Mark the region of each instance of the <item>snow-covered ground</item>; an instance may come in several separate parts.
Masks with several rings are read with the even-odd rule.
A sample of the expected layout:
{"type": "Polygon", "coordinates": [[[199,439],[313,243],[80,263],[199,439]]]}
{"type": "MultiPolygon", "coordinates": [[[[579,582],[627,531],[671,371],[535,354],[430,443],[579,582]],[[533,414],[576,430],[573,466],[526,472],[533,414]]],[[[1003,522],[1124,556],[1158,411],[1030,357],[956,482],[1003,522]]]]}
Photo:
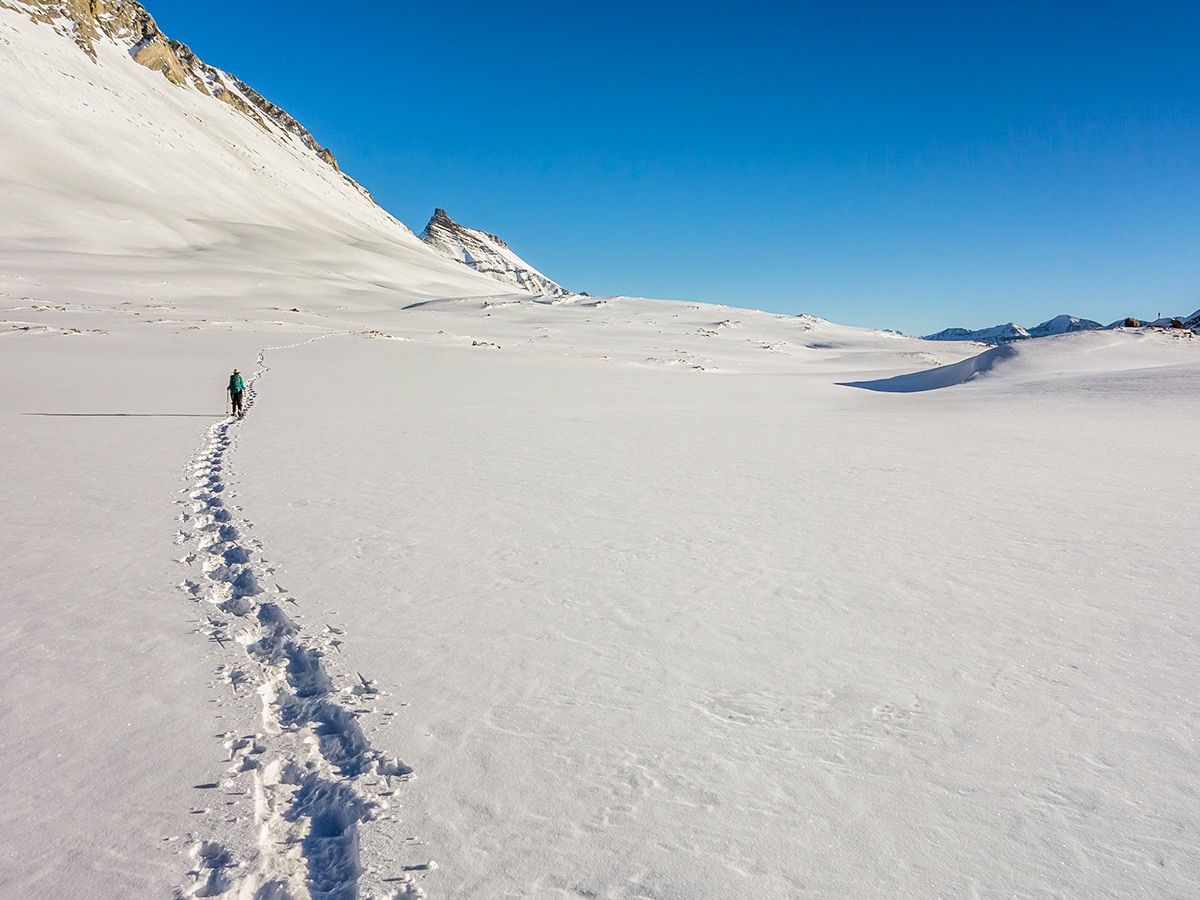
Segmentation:
{"type": "Polygon", "coordinates": [[[796,897],[1193,897],[1200,893],[1200,610],[1196,609],[1200,343],[1178,332],[1121,330],[1067,335],[991,350],[722,307],[620,298],[550,302],[527,295],[494,296],[495,283],[435,256],[316,158],[101,46],[98,65],[47,28],[0,8],[0,173],[0,610],[0,897],[796,897]],[[224,385],[235,365],[251,381],[248,417],[226,419],[224,385]],[[82,175],[101,150],[112,189],[82,175]]]}

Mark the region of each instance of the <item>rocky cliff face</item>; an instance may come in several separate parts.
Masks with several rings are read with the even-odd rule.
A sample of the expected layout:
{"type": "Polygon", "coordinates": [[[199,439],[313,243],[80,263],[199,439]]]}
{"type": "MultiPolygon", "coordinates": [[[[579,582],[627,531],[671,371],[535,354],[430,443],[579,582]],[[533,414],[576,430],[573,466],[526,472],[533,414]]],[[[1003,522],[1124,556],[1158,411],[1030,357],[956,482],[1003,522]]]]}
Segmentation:
{"type": "Polygon", "coordinates": [[[232,106],[268,131],[277,128],[298,140],[336,170],[337,164],[332,152],[320,145],[300,123],[232,75],[203,63],[187,46],[164,35],[146,9],[132,0],[0,0],[0,6],[29,15],[33,20],[53,28],[76,43],[82,51],[95,58],[97,41],[108,40],[127,50],[133,59],[148,68],[160,71],[172,83],[197,90],[232,106]]]}
{"type": "Polygon", "coordinates": [[[426,244],[441,254],[508,284],[537,295],[556,297],[573,296],[573,292],[567,290],[532,267],[518,256],[497,236],[463,226],[455,222],[441,209],[437,209],[424,230],[419,236],[426,244]]]}

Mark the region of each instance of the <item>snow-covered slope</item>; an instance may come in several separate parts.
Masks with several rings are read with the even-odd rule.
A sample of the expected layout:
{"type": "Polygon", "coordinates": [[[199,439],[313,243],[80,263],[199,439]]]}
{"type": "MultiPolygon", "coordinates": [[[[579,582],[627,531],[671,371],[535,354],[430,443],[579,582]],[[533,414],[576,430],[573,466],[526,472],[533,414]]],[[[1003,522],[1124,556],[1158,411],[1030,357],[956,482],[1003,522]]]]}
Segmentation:
{"type": "Polygon", "coordinates": [[[561,298],[573,294],[542,274],[519,257],[497,236],[463,226],[455,222],[441,209],[437,209],[420,236],[423,241],[443,255],[509,285],[534,294],[561,298]]]}
{"type": "Polygon", "coordinates": [[[306,132],[289,127],[286,116],[247,112],[214,96],[247,95],[230,76],[214,77],[203,92],[199,73],[212,72],[196,63],[177,84],[131,57],[150,21],[134,3],[100,5],[123,13],[118,25],[95,30],[84,51],[72,38],[88,31],[87,4],[35,4],[6,0],[0,7],[0,99],[5,137],[0,142],[0,241],[7,262],[0,274],[0,293],[35,297],[50,284],[78,300],[145,302],[207,296],[213,308],[294,307],[291,297],[313,283],[348,289],[355,302],[391,304],[445,294],[496,294],[495,282],[437,256],[312,147],[306,132]],[[29,15],[47,8],[56,14],[48,23],[29,15]],[[191,278],[202,258],[204,279],[191,278]]]}
{"type": "Polygon", "coordinates": [[[0,673],[0,897],[196,897],[358,900],[521,897],[1191,897],[1200,895],[1200,815],[1194,783],[1200,725],[1196,534],[1200,507],[1187,487],[1200,443],[1200,340],[1181,330],[1111,329],[987,349],[728,307],[627,298],[548,297],[509,289],[429,250],[300,141],[135,63],[122,45],[97,38],[94,62],[64,29],[0,8],[0,673]],[[237,365],[250,383],[247,419],[224,417],[226,379],[237,365]]]}
{"type": "Polygon", "coordinates": [[[70,38],[93,59],[97,58],[96,41],[106,41],[127,48],[130,56],[140,64],[160,73],[174,84],[189,87],[228,104],[268,131],[277,130],[298,140],[323,160],[336,168],[336,160],[329,150],[320,146],[309,132],[292,117],[235,77],[203,62],[185,45],[164,35],[149,13],[139,3],[114,0],[0,0],[0,6],[24,13],[70,38]]]}

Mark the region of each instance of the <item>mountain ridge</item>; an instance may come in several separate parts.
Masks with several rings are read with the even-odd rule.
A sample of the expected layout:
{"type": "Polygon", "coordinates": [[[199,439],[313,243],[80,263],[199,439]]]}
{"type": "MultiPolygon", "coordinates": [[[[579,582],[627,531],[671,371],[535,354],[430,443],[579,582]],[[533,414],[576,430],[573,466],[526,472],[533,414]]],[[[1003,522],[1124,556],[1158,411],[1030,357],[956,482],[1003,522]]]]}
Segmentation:
{"type": "Polygon", "coordinates": [[[1016,323],[1011,322],[976,330],[971,330],[957,327],[922,336],[922,340],[937,341],[972,341],[985,344],[1000,345],[1026,340],[1078,332],[1125,326],[1136,323],[1136,327],[1144,326],[1195,330],[1200,327],[1200,309],[1190,316],[1167,317],[1148,322],[1135,319],[1123,319],[1106,326],[1098,322],[1065,314],[1058,315],[1036,326],[1027,329],[1016,323]]]}
{"type": "Polygon", "coordinates": [[[967,340],[997,345],[1034,338],[1102,328],[1099,322],[1062,314],[1029,329],[1012,322],[975,330],[960,328],[948,328],[932,334],[922,336],[924,340],[947,341],[967,340]]]}
{"type": "MultiPolygon", "coordinates": [[[[254,107],[255,119],[230,102],[216,103],[208,81],[203,92],[165,77],[162,67],[144,66],[146,48],[157,42],[180,67],[187,54],[169,48],[140,5],[101,0],[78,13],[67,4],[0,0],[0,121],[5,122],[0,157],[5,190],[0,191],[0,298],[108,303],[153,298],[157,303],[201,299],[214,311],[270,306],[292,309],[296,292],[314,281],[334,287],[354,285],[354,305],[387,308],[441,296],[496,296],[495,280],[439,256],[352,179],[317,154],[272,106],[254,107]],[[200,260],[208,277],[200,283],[186,274],[200,260]]],[[[232,76],[221,75],[218,82],[249,104],[232,76]]]]}
{"type": "MultiPolygon", "coordinates": [[[[228,104],[269,132],[272,125],[298,140],[319,158],[340,172],[335,156],[329,149],[321,145],[300,122],[232,74],[205,63],[186,44],[170,38],[161,30],[148,10],[135,0],[0,0],[0,7],[27,15],[36,22],[50,26],[60,34],[71,39],[93,62],[97,62],[96,41],[106,39],[125,49],[133,60],[149,69],[159,71],[170,83],[193,89],[228,104]]],[[[366,190],[345,175],[364,194],[366,190]]]]}

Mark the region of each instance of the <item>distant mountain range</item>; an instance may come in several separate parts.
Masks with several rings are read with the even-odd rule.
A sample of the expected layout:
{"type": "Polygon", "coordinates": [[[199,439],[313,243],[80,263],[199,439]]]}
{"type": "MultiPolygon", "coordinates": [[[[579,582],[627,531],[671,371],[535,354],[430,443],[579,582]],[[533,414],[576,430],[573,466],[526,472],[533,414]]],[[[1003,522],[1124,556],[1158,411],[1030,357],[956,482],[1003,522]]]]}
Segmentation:
{"type": "Polygon", "coordinates": [[[438,208],[419,237],[428,245],[442,255],[462,263],[497,280],[535,294],[561,298],[575,295],[527,263],[511,250],[505,242],[495,235],[463,226],[452,220],[445,211],[438,208]]]}
{"type": "Polygon", "coordinates": [[[1095,321],[1067,315],[1059,315],[1028,330],[1014,322],[977,330],[949,328],[936,333],[922,336],[924,340],[943,341],[973,341],[986,344],[999,345],[1029,339],[1097,329],[1128,326],[1136,323],[1136,327],[1179,327],[1192,330],[1200,329],[1200,309],[1188,317],[1168,317],[1152,321],[1143,321],[1135,319],[1124,319],[1107,326],[1095,321]]]}

